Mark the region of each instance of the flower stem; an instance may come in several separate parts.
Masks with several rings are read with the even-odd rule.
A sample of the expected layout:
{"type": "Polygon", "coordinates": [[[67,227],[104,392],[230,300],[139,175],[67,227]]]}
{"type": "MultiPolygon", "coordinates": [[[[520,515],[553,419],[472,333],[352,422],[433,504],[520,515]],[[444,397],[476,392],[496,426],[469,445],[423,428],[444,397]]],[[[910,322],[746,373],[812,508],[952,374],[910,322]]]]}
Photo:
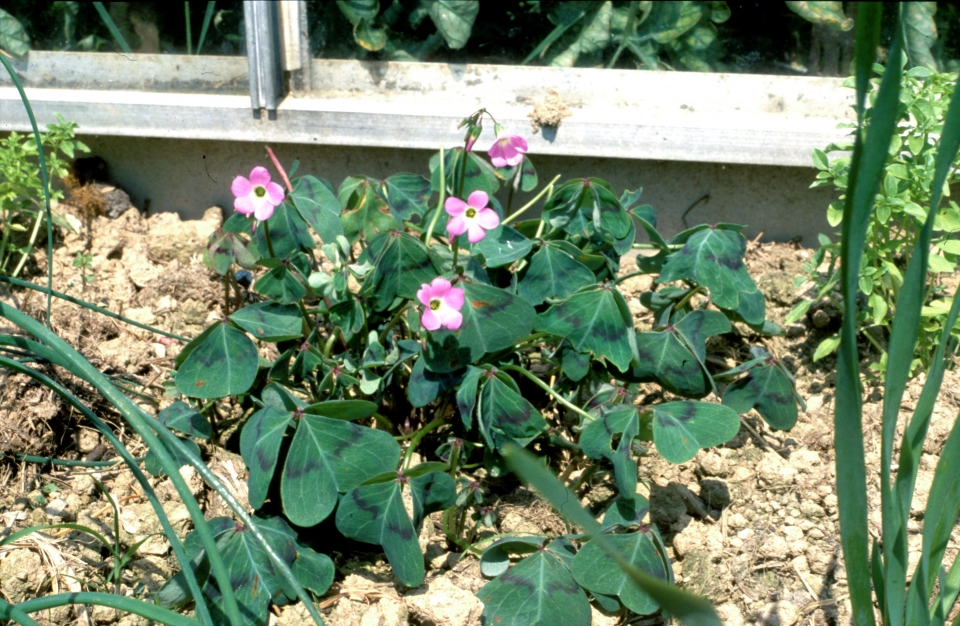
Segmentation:
{"type": "Polygon", "coordinates": [[[439,219],[440,214],[444,207],[446,192],[444,164],[445,159],[443,146],[440,146],[440,153],[439,167],[440,179],[440,186],[438,204],[435,212],[427,229],[424,239],[424,243],[429,247],[431,238],[434,230],[439,219]]]}
{"type": "Polygon", "coordinates": [[[695,295],[703,290],[702,285],[689,289],[680,302],[675,305],[674,310],[677,311],[681,310],[691,299],[695,295]]]}
{"type": "Polygon", "coordinates": [[[512,204],[516,190],[520,183],[521,172],[523,165],[522,161],[516,168],[515,172],[509,183],[509,190],[507,204],[505,214],[507,216],[511,215],[512,204]]]}
{"type": "Polygon", "coordinates": [[[542,197],[548,193],[552,194],[553,186],[560,178],[559,174],[549,183],[532,199],[526,204],[505,218],[502,223],[507,224],[513,221],[528,210],[538,202],[542,197]]]}
{"type": "Polygon", "coordinates": [[[284,182],[289,192],[293,191],[292,185],[285,170],[282,166],[272,150],[269,146],[265,146],[268,155],[284,182]]]}
{"type": "Polygon", "coordinates": [[[422,439],[428,434],[446,422],[443,416],[435,419],[419,430],[417,432],[411,440],[405,453],[403,464],[404,469],[408,468],[413,452],[422,439]]]}
{"type": "Polygon", "coordinates": [[[402,316],[407,310],[407,305],[401,307],[389,322],[388,324],[381,333],[379,338],[379,342],[383,345],[386,340],[390,330],[401,320],[402,316]]]}
{"type": "Polygon", "coordinates": [[[453,254],[452,268],[454,275],[458,275],[458,262],[459,242],[457,236],[451,236],[451,246],[453,254]]]}
{"type": "Polygon", "coordinates": [[[466,167],[468,158],[468,154],[465,142],[462,154],[462,159],[460,167],[460,174],[458,182],[457,192],[456,196],[462,200],[463,191],[465,184],[466,167]]]}
{"type": "Polygon", "coordinates": [[[298,303],[301,313],[303,322],[303,328],[304,338],[308,339],[310,335],[312,325],[312,321],[309,316],[309,314],[301,298],[298,303]]]}
{"type": "Polygon", "coordinates": [[[337,336],[337,328],[333,328],[324,345],[323,351],[323,355],[328,358],[329,358],[332,348],[337,336]]]}
{"type": "Polygon", "coordinates": [[[224,292],[224,317],[228,317],[230,314],[230,291],[229,276],[232,268],[228,268],[227,272],[225,273],[223,278],[224,292]]]}
{"type": "Polygon", "coordinates": [[[619,277],[615,279],[615,284],[620,284],[620,283],[635,277],[644,275],[648,273],[648,272],[642,270],[638,270],[624,275],[619,277]]]}
{"type": "Polygon", "coordinates": [[[276,258],[272,245],[269,227],[267,221],[263,221],[262,224],[264,228],[264,234],[268,252],[271,258],[276,258]]]}
{"type": "Polygon", "coordinates": [[[499,365],[499,369],[503,370],[516,371],[529,379],[555,399],[559,403],[581,416],[589,423],[595,421],[596,418],[567,400],[561,395],[534,375],[522,367],[510,364],[499,365]]]}

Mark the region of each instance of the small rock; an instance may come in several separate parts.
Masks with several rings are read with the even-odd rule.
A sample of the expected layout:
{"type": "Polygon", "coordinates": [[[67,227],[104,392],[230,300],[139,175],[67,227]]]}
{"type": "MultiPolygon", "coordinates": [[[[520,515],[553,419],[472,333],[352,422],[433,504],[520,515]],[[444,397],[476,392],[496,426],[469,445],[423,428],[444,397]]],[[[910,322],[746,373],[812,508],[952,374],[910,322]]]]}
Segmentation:
{"type": "Polygon", "coordinates": [[[428,626],[466,626],[479,625],[483,607],[481,601],[470,592],[457,586],[446,577],[437,577],[427,582],[427,584],[405,595],[403,599],[410,617],[416,622],[428,626]]]}
{"type": "MultiPolygon", "coordinates": [[[[15,603],[20,602],[35,596],[35,591],[46,577],[46,573],[39,555],[28,549],[15,549],[7,554],[6,558],[0,561],[0,589],[8,601],[15,603]]],[[[47,523],[45,518],[42,523],[47,523]]]]}
{"type": "Polygon", "coordinates": [[[821,409],[824,403],[824,399],[822,394],[816,394],[806,399],[806,406],[807,408],[806,412],[811,414],[815,413],[821,409]]]}
{"type": "Polygon", "coordinates": [[[731,603],[727,603],[716,607],[716,610],[722,622],[726,626],[744,626],[744,620],[740,609],[735,605],[731,603]]]}
{"type": "Polygon", "coordinates": [[[147,325],[154,325],[157,319],[150,307],[143,307],[141,308],[129,308],[124,311],[124,316],[137,322],[147,325]]]}
{"type": "Polygon", "coordinates": [[[805,500],[801,503],[800,510],[803,516],[809,518],[819,518],[825,515],[824,509],[815,503],[808,500],[805,500]]]}
{"type": "Polygon", "coordinates": [[[617,626],[620,622],[619,616],[614,613],[609,613],[591,605],[591,614],[592,612],[591,626],[617,626]]]}
{"type": "Polygon", "coordinates": [[[49,503],[45,508],[44,511],[48,516],[55,518],[61,518],[65,517],[65,512],[67,508],[67,501],[62,498],[57,498],[49,503]]]}
{"type": "Polygon", "coordinates": [[[409,611],[400,599],[390,595],[384,595],[375,602],[371,604],[350,598],[342,598],[333,610],[330,616],[329,622],[341,626],[409,626],[409,611]]]}
{"type": "Polygon", "coordinates": [[[815,311],[812,317],[813,323],[816,328],[821,329],[825,328],[830,325],[831,319],[829,315],[824,310],[820,309],[815,311]]]}
{"type": "Polygon", "coordinates": [[[781,537],[776,535],[772,535],[764,539],[759,546],[759,551],[760,555],[770,560],[783,560],[787,558],[790,552],[790,548],[786,540],[781,537]]]}
{"type": "Polygon", "coordinates": [[[93,605],[90,617],[91,617],[94,623],[101,624],[109,624],[117,621],[120,616],[119,610],[100,605],[93,605]]]}
{"type": "Polygon", "coordinates": [[[728,468],[722,456],[715,451],[711,450],[700,455],[698,459],[698,466],[702,474],[706,476],[715,476],[722,477],[728,475],[728,468]]]}
{"type": "Polygon", "coordinates": [[[790,602],[786,601],[765,604],[759,624],[766,626],[792,626],[796,621],[799,616],[799,610],[797,606],[790,602]]]}
{"type": "Polygon", "coordinates": [[[795,338],[803,335],[806,330],[802,324],[798,324],[794,323],[787,326],[785,330],[785,334],[787,338],[795,338]]]}
{"type": "Polygon", "coordinates": [[[735,530],[743,528],[747,526],[747,521],[742,514],[738,513],[733,513],[727,517],[727,523],[728,527],[735,530]]]}
{"type": "Polygon", "coordinates": [[[673,538],[673,547],[678,556],[685,558],[694,553],[703,553],[714,559],[721,558],[723,550],[723,538],[718,524],[707,524],[694,520],[673,538]]]}
{"type": "Polygon", "coordinates": [[[427,546],[424,555],[425,560],[429,565],[430,569],[439,570],[443,569],[447,566],[449,552],[445,550],[443,546],[435,542],[430,542],[427,546]]]}
{"type": "Polygon", "coordinates": [[[95,449],[100,443],[100,436],[98,432],[94,430],[86,428],[81,428],[79,433],[78,442],[78,450],[85,455],[95,449]]]}

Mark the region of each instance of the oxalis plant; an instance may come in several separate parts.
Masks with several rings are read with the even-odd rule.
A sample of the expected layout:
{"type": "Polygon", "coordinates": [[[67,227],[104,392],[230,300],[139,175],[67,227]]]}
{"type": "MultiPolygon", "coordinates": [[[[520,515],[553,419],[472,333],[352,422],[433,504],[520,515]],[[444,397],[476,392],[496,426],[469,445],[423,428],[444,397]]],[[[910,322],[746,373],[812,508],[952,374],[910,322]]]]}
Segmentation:
{"type": "MultiPolygon", "coordinates": [[[[617,194],[606,181],[590,177],[540,185],[524,138],[509,134],[483,109],[463,120],[464,145],[432,156],[427,177],[403,172],[381,180],[350,176],[336,190],[329,182],[285,168],[268,148],[275,174],[260,166],[233,181],[236,211],[211,238],[205,260],[224,280],[224,317],[187,344],[177,357],[171,393],[180,398],[159,416],[197,456],[196,439],[217,434],[224,400],[231,399],[244,413],[238,441],[257,524],[306,589],[322,594],[333,578],[327,553],[346,538],[381,547],[399,583],[412,588],[424,582],[425,566],[417,535],[428,515],[441,512],[443,531],[451,549],[480,554],[483,573],[493,578],[480,592],[486,624],[588,625],[591,597],[605,609],[681,614],[696,597],[663,595],[673,575],[659,532],[644,522],[649,503],[638,491],[638,461],[651,447],[674,464],[689,461],[701,448],[724,444],[739,431],[741,414],[755,408],[773,428],[790,429],[798,417],[794,381],[777,356],[756,345],[750,358],[732,370],[716,372],[707,356],[707,341],[721,335],[761,338],[780,329],[765,319],[765,300],[743,265],[746,242],[737,225],[697,226],[668,239],[659,234],[652,208],[639,203],[640,191],[617,194]],[[572,487],[580,487],[600,468],[611,468],[619,496],[601,514],[601,538],[572,532],[559,537],[508,537],[476,543],[478,530],[495,522],[493,490],[505,477],[504,453],[524,447],[546,464],[557,464],[572,487]],[[638,274],[658,274],[654,288],[640,299],[654,314],[653,326],[638,331],[618,283],[638,274]],[[635,247],[637,223],[650,238],[634,272],[621,276],[622,256],[635,247]],[[486,159],[473,150],[487,123],[496,135],[486,159]],[[517,193],[540,189],[527,204],[514,210],[517,193]],[[523,219],[543,199],[542,217],[523,219]],[[506,207],[493,194],[506,185],[506,207]],[[700,401],[712,393],[724,402],[700,401]]],[[[269,606],[293,599],[240,524],[224,517],[210,523],[244,616],[254,623],[265,620],[269,606]]],[[[190,534],[184,543],[196,577],[214,608],[220,600],[219,583],[206,575],[205,552],[190,534]]],[[[160,602],[170,608],[183,608],[191,598],[180,573],[160,591],[160,602]]]]}

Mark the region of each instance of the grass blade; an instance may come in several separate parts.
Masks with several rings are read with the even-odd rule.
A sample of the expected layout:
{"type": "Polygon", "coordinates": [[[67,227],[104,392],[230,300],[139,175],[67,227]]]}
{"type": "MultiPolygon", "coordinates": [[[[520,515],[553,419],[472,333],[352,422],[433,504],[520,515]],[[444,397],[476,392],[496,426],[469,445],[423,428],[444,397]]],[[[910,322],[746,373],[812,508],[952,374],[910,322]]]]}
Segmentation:
{"type": "Polygon", "coordinates": [[[102,2],[97,1],[93,3],[99,15],[117,44],[124,53],[133,54],[131,49],[104,6],[102,2]]]}
{"type": "Polygon", "coordinates": [[[89,592],[73,592],[41,597],[19,603],[15,607],[26,613],[41,611],[68,605],[99,605],[142,616],[150,620],[171,626],[196,626],[198,622],[185,616],[165,608],[136,599],[107,593],[89,592]]]}
{"type": "MultiPolygon", "coordinates": [[[[44,196],[44,205],[47,228],[47,260],[48,270],[47,275],[48,289],[52,292],[53,264],[52,260],[53,236],[51,214],[51,206],[49,178],[42,144],[37,123],[31,106],[17,74],[5,56],[0,53],[0,61],[6,69],[18,91],[20,97],[29,119],[36,143],[44,196]]],[[[51,296],[47,293],[46,306],[46,324],[49,329],[51,321],[51,296]]]]}
{"type": "MultiPolygon", "coordinates": [[[[271,546],[255,522],[232,494],[201,460],[169,430],[134,404],[78,353],[55,334],[44,328],[31,318],[0,302],[0,317],[5,317],[34,335],[51,343],[55,348],[36,343],[24,338],[0,336],[0,344],[7,338],[15,345],[30,350],[53,363],[60,365],[92,385],[123,414],[127,421],[147,443],[151,450],[157,450],[165,471],[176,486],[181,484],[186,493],[178,491],[193,516],[195,506],[200,520],[199,524],[194,517],[196,529],[204,531],[210,532],[196,503],[174,464],[169,450],[174,450],[187,459],[205,481],[220,495],[241,521],[254,535],[261,544],[273,564],[304,604],[317,626],[323,626],[323,621],[313,604],[309,596],[290,569],[271,546]],[[147,429],[147,436],[142,435],[139,428],[147,429]]],[[[205,547],[211,554],[211,567],[216,575],[214,563],[222,560],[210,534],[214,548],[205,547]]]]}
{"type": "Polygon", "coordinates": [[[1,598],[0,599],[0,618],[13,621],[22,626],[40,626],[37,622],[28,616],[23,610],[1,598]]]}
{"type": "MultiPolygon", "coordinates": [[[[956,294],[929,372],[914,413],[902,441],[895,495],[902,524],[900,531],[906,542],[906,522],[910,507],[923,444],[946,366],[945,354],[950,341],[950,333],[960,312],[960,300],[956,294]]],[[[919,302],[913,305],[914,326],[920,325],[919,311],[922,304],[923,292],[916,293],[925,281],[930,241],[944,183],[960,146],[960,97],[954,97],[951,102],[946,115],[935,167],[935,175],[932,187],[931,209],[919,237],[905,275],[903,290],[897,305],[897,315],[894,321],[894,333],[901,315],[901,301],[908,289],[919,302]]],[[[925,549],[911,584],[907,616],[909,624],[927,609],[926,605],[932,588],[932,577],[942,558],[933,558],[925,549]]],[[[904,355],[908,361],[913,355],[904,355]]]]}
{"type": "MultiPolygon", "coordinates": [[[[126,421],[156,455],[189,512],[201,541],[208,552],[211,569],[223,593],[225,611],[231,623],[238,626],[242,623],[236,598],[230,583],[230,577],[211,531],[197,502],[179,471],[178,465],[151,427],[160,425],[157,421],[151,418],[107,380],[100,372],[71,346],[54,333],[32,318],[0,301],[0,316],[7,319],[46,344],[47,354],[42,354],[53,362],[61,364],[72,373],[93,386],[122,414],[126,421]]],[[[173,434],[159,426],[172,439],[177,439],[173,434]]]]}
{"type": "MultiPolygon", "coordinates": [[[[841,247],[841,283],[844,307],[844,314],[837,368],[835,424],[836,471],[842,546],[846,565],[854,623],[858,626],[875,624],[872,606],[864,448],[862,429],[862,398],[856,336],[858,274],[866,237],[866,229],[895,125],[900,87],[900,35],[895,38],[887,70],[882,81],[866,139],[860,131],[856,136],[844,211],[841,247]]],[[[871,3],[858,6],[856,53],[857,100],[859,117],[863,119],[862,111],[879,36],[881,6],[871,3]]]]}
{"type": "MultiPolygon", "coordinates": [[[[163,530],[171,544],[174,554],[184,570],[190,592],[195,601],[196,610],[203,624],[212,625],[213,623],[200,586],[196,579],[185,550],[155,492],[138,464],[139,459],[135,459],[107,425],[84,404],[64,387],[57,382],[38,371],[6,358],[0,356],[0,365],[31,376],[56,393],[93,423],[127,464],[157,515],[163,530]]],[[[25,342],[29,341],[22,338],[18,338],[25,342]]]]}
{"type": "Polygon", "coordinates": [[[207,4],[203,22],[199,39],[197,46],[196,54],[200,55],[210,25],[215,13],[215,0],[209,0],[207,4]]]}
{"type": "Polygon", "coordinates": [[[656,600],[665,611],[688,626],[722,626],[722,623],[708,600],[675,587],[643,572],[629,564],[619,552],[609,543],[601,532],[599,523],[579,505],[579,500],[550,471],[541,466],[533,455],[513,443],[504,448],[504,456],[510,468],[525,482],[529,483],[567,519],[579,526],[605,550],[640,588],[656,600]]]}

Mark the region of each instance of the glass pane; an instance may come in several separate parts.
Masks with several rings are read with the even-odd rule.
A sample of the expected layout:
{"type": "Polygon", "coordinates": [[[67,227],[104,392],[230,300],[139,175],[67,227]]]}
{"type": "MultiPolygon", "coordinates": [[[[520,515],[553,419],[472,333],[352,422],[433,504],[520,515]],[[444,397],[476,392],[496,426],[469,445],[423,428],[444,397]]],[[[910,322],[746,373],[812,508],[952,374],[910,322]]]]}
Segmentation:
{"type": "MultiPolygon", "coordinates": [[[[440,2],[429,0],[400,0],[331,2],[308,0],[308,31],[312,56],[330,59],[531,65],[597,68],[675,70],[791,75],[848,76],[853,49],[856,2],[793,2],[743,3],[715,1],[652,2],[515,1],[509,2],[440,2]]],[[[960,70],[960,9],[954,3],[907,3],[912,62],[945,71],[960,70]]],[[[895,10],[885,11],[886,47],[892,35],[895,10]]]]}
{"type": "Polygon", "coordinates": [[[249,89],[242,1],[194,2],[101,2],[2,0],[0,4],[0,47],[14,55],[17,69],[25,83],[32,86],[107,89],[135,89],[157,91],[192,91],[215,90],[228,93],[247,93],[249,89]]]}

